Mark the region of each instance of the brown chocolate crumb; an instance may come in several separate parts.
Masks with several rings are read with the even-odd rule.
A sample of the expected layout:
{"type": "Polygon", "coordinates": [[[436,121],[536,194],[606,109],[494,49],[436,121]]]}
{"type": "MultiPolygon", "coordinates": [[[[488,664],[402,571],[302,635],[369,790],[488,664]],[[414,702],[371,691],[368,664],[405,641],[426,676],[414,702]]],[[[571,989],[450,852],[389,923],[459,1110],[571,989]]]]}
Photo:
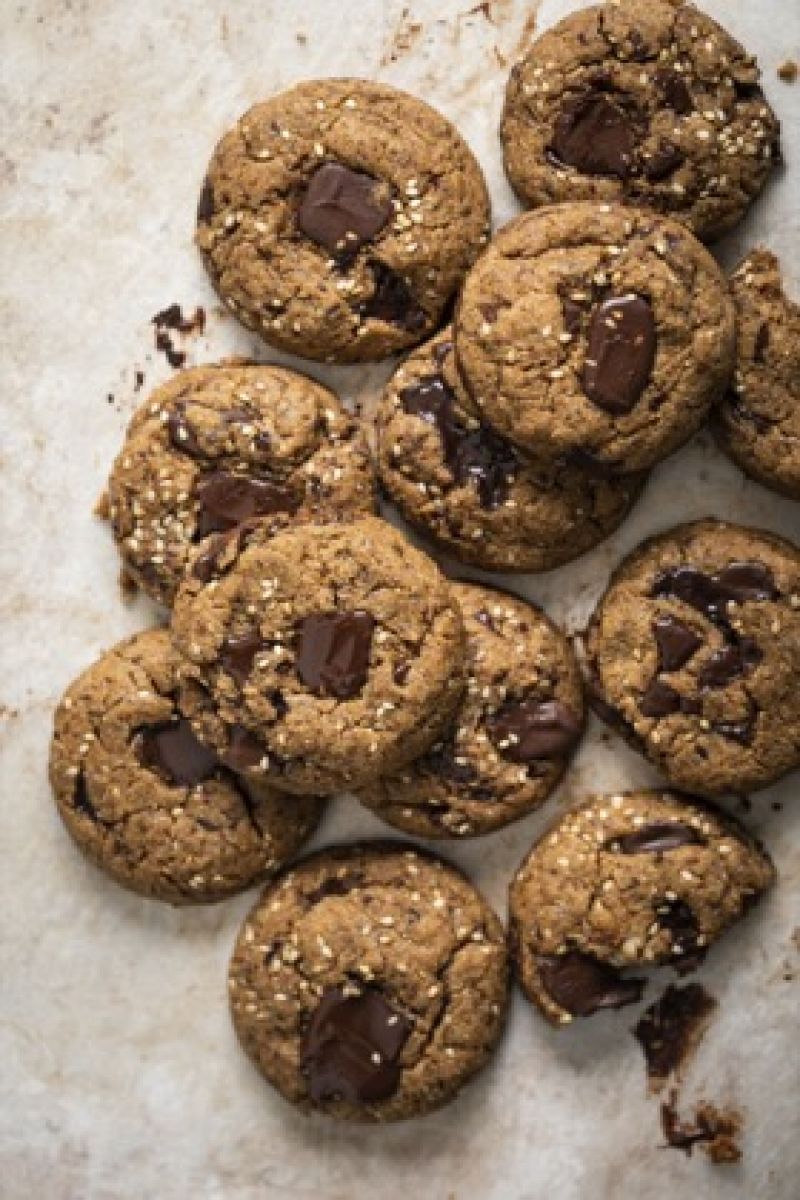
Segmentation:
{"type": "Polygon", "coordinates": [[[738,1143],[743,1127],[743,1117],[736,1110],[719,1108],[709,1102],[702,1102],[697,1106],[693,1120],[683,1120],[677,1112],[677,1089],[671,1089],[669,1100],[661,1106],[661,1122],[666,1142],[664,1148],[682,1149],[689,1157],[695,1145],[699,1146],[714,1164],[738,1163],[742,1157],[742,1151],[738,1143]]]}
{"type": "Polygon", "coordinates": [[[650,1088],[657,1092],[663,1087],[670,1075],[679,1074],[682,1068],[695,1051],[709,1023],[717,1002],[699,982],[682,986],[669,985],[658,999],[646,1009],[632,1031],[639,1042],[645,1055],[650,1088]]]}
{"type": "Polygon", "coordinates": [[[790,84],[796,81],[798,74],[798,65],[796,61],[787,59],[777,68],[777,75],[782,81],[790,84]]]}
{"type": "Polygon", "coordinates": [[[138,392],[142,387],[145,381],[145,376],[143,371],[137,368],[134,372],[134,392],[138,392]]]}
{"type": "Polygon", "coordinates": [[[185,336],[202,333],[205,327],[206,317],[205,309],[198,305],[191,316],[184,316],[181,305],[174,303],[155,314],[151,321],[154,328],[156,349],[164,353],[170,366],[175,369],[182,367],[186,360],[186,352],[176,347],[171,334],[173,332],[185,336]]]}

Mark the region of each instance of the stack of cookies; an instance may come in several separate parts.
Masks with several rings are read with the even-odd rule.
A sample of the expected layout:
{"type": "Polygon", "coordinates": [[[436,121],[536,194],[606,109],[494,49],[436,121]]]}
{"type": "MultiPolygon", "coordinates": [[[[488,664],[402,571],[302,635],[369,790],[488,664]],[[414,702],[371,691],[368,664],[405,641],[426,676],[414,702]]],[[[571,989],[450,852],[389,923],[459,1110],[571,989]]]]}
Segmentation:
{"type": "Polygon", "coordinates": [[[728,283],[705,245],[741,219],[778,157],[778,125],[759,88],[756,62],[708,16],[671,0],[614,0],[569,16],[533,46],[510,78],[501,132],[508,175],[527,211],[490,239],[489,197],[480,167],[453,125],[420,101],[385,85],[346,79],[306,82],[248,111],[215,149],[197,207],[197,242],[214,285],[232,313],[274,348],[323,362],[356,363],[407,351],[368,422],[352,416],[328,387],[283,366],[233,360],[179,372],[134,413],[99,508],[112,526],[126,577],[169,613],[169,623],[116,645],[69,687],[56,713],[50,772],[59,812],[78,846],[125,887],[176,904],[214,901],[272,879],[238,936],[230,973],[232,1017],[243,1045],[265,1076],[295,1105],[375,1122],[414,1115],[445,1103],[488,1057],[504,1028],[510,951],[524,992],[554,1024],[639,1000],[645,981],[620,972],[664,963],[690,968],[773,881],[767,852],[703,797],[764,787],[800,764],[800,550],[770,534],[706,519],[659,535],[619,565],[577,649],[542,610],[490,584],[448,579],[434,560],[378,515],[378,484],[410,525],[451,558],[487,572],[545,572],[581,555],[619,526],[643,489],[649,469],[692,437],[712,413],[731,456],[763,483],[800,498],[799,312],[783,294],[775,258],[756,250],[728,283]],[[677,789],[591,798],[565,814],[528,854],[510,887],[510,938],[471,882],[429,853],[401,841],[337,847],[287,866],[317,824],[327,797],[347,792],[403,833],[441,839],[486,834],[540,807],[560,782],[585,728],[585,699],[677,789]]]}

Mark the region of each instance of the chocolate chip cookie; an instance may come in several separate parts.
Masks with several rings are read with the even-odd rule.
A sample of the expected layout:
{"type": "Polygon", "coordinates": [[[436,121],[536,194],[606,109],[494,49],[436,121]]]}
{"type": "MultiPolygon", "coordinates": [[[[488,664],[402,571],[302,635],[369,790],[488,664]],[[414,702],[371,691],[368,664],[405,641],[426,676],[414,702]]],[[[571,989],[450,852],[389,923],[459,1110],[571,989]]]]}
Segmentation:
{"type": "Polygon", "coordinates": [[[586,636],[587,678],[598,714],[623,733],[678,787],[707,796],[763,788],[800,764],[800,549],[767,532],[709,520],[682,525],[647,541],[618,567],[592,618],[586,636]]]}
{"type": "Polygon", "coordinates": [[[257,523],[224,536],[199,555],[180,588],[173,612],[173,632],[183,655],[181,701],[197,732],[232,768],[291,792],[324,794],[364,785],[380,775],[400,768],[434,743],[461,699],[464,683],[464,628],[450,589],[435,564],[386,523],[370,516],[347,525],[301,526],[272,535],[257,523]]]}
{"type": "Polygon", "coordinates": [[[562,816],[531,850],[511,882],[509,904],[510,940],[520,982],[528,997],[553,1024],[567,1024],[577,1016],[589,1016],[602,1008],[617,1008],[640,1000],[645,980],[620,975],[621,969],[671,964],[682,972],[694,968],[721,934],[747,912],[774,879],[774,869],[766,852],[735,821],[709,806],[665,792],[643,791],[594,797],[562,816]]]}
{"type": "Polygon", "coordinates": [[[481,421],[458,373],[449,327],[409,357],[390,380],[377,411],[378,468],[382,485],[408,521],[463,561],[488,570],[543,572],[575,558],[598,543],[620,524],[640,492],[646,478],[643,473],[617,478],[604,478],[579,468],[531,459],[481,421]]]}
{"type": "Polygon", "coordinates": [[[345,848],[327,849],[302,861],[268,888],[241,928],[231,963],[229,977],[231,1011],[238,1038],[260,1072],[287,1100],[305,1110],[318,1110],[336,1118],[367,1122],[386,1122],[419,1115],[446,1103],[486,1061],[502,1033],[507,1005],[507,955],[501,923],[466,877],[430,855],[400,844],[367,843],[345,848]]]}
{"type": "Polygon", "coordinates": [[[733,306],[724,276],[710,255],[684,226],[653,213],[610,205],[570,204],[540,209],[512,221],[495,238],[466,279],[454,324],[456,355],[465,383],[483,418],[501,434],[533,454],[624,473],[648,468],[687,440],[702,423],[712,402],[722,395],[732,371],[735,345],[733,306]]]}
{"type": "Polygon", "coordinates": [[[745,472],[765,485],[800,501],[800,306],[789,299],[783,290],[779,261],[769,250],[756,249],[742,262],[730,280],[736,308],[737,351],[735,372],[731,388],[719,407],[717,427],[722,445],[745,472]]]}
{"type": "Polygon", "coordinates": [[[567,638],[539,609],[503,591],[458,582],[451,589],[463,615],[467,636],[467,684],[465,697],[445,735],[427,752],[397,774],[382,777],[358,795],[362,802],[390,824],[423,837],[467,836],[489,832],[523,816],[543,803],[561,779],[583,728],[584,709],[580,671],[567,638]]]}
{"type": "Polygon", "coordinates": [[[316,826],[323,804],[317,798],[288,796],[263,783],[248,783],[222,764],[211,748],[198,741],[176,702],[177,658],[166,630],[157,629],[134,635],[107,652],[71,684],[56,710],[49,772],[58,810],[69,833],[87,857],[126,888],[176,905],[218,901],[266,878],[276,868],[286,863],[316,826]]]}
{"type": "Polygon", "coordinates": [[[196,239],[213,283],[232,312],[273,346],[313,359],[343,362],[379,359],[422,340],[436,328],[449,301],[488,235],[490,211],[487,189],[478,162],[451,123],[420,100],[387,85],[353,78],[306,81],[250,109],[217,146],[200,196],[196,239]]]}
{"type": "Polygon", "coordinates": [[[310,378],[282,367],[239,363],[224,363],[185,370],[154,391],[133,416],[122,450],[115,461],[99,511],[110,519],[127,574],[156,600],[169,607],[197,542],[254,517],[269,518],[276,529],[299,519],[327,520],[373,512],[376,504],[373,470],[364,433],[333,393],[310,378]]]}
{"type": "Polygon", "coordinates": [[[715,239],[739,221],[780,158],[779,124],[759,84],[760,72],[755,59],[709,16],[678,0],[616,0],[570,14],[536,41],[510,75],[501,130],[507,176],[522,201],[531,206],[576,200],[623,201],[664,212],[686,223],[703,241],[715,239]]]}

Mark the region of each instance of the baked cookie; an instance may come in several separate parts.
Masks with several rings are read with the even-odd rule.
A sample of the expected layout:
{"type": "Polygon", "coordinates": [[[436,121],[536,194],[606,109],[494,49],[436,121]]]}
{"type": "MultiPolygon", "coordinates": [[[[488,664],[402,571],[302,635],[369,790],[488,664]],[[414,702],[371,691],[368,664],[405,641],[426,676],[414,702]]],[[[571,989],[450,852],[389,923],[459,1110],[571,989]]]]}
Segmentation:
{"type": "Polygon", "coordinates": [[[679,788],[707,796],[763,788],[800,764],[800,549],[771,533],[706,519],[678,527],[645,542],[616,569],[587,629],[585,650],[590,692],[599,715],[618,729],[679,788]]]}
{"type": "Polygon", "coordinates": [[[780,264],[772,252],[757,248],[742,262],[731,278],[731,286],[736,308],[737,349],[736,368],[731,388],[718,408],[717,428],[723,447],[746,473],[765,485],[800,501],[800,307],[786,296],[781,283],[780,264]]]}
{"type": "Polygon", "coordinates": [[[520,983],[528,998],[555,1024],[568,1024],[575,1016],[589,1016],[600,1009],[620,1007],[640,1000],[645,980],[620,976],[620,969],[671,964],[682,972],[695,966],[724,931],[747,912],[774,879],[775,871],[765,851],[735,821],[709,806],[665,792],[641,791],[593,798],[564,814],[532,848],[511,883],[509,902],[510,941],[520,983]]]}
{"type": "Polygon", "coordinates": [[[176,703],[177,658],[166,630],[156,629],[134,635],[108,651],[70,685],[56,710],[50,760],[50,777],[58,809],[68,832],[88,857],[125,888],[177,905],[217,901],[259,882],[291,858],[319,821],[323,802],[313,797],[289,797],[262,783],[250,784],[222,765],[212,750],[198,741],[176,703]]]}
{"type": "Polygon", "coordinates": [[[451,123],[419,99],[384,84],[354,78],[306,81],[250,109],[221,140],[211,160],[198,207],[196,240],[213,283],[232,312],[270,344],[312,359],[343,362],[379,359],[422,340],[436,328],[463,275],[488,237],[490,210],[486,184],[476,159],[451,123]]]}
{"type": "Polygon", "coordinates": [[[409,357],[391,378],[377,411],[378,468],[382,486],[409,522],[461,560],[487,570],[544,572],[584,553],[617,528],[641,491],[646,477],[643,473],[617,478],[601,477],[582,468],[534,460],[482,423],[459,375],[453,351],[452,331],[449,327],[409,357]]]}
{"type": "Polygon", "coordinates": [[[432,745],[461,699],[464,682],[464,626],[448,586],[435,564],[385,522],[369,516],[347,525],[301,526],[273,535],[260,524],[240,528],[203,550],[180,587],[173,613],[173,633],[183,655],[181,701],[197,732],[234,769],[292,792],[325,794],[364,785],[381,774],[398,769],[432,745]]]}
{"type": "Polygon", "coordinates": [[[507,952],[502,924],[464,875],[430,855],[400,844],[372,843],[325,850],[304,860],[266,890],[240,930],[229,971],[230,1002],[234,1025],[243,1048],[266,1079],[292,1104],[342,1119],[384,1123],[421,1114],[447,1103],[486,1061],[503,1031],[508,997],[507,952]]]}
{"type": "Polygon", "coordinates": [[[760,72],[754,58],[708,15],[678,0],[616,0],[572,13],[538,39],[513,70],[508,85],[501,129],[507,175],[521,200],[530,206],[577,200],[624,201],[670,214],[688,225],[702,240],[714,240],[740,220],[780,157],[779,124],[759,85],[760,72]]]}
{"type": "Polygon", "coordinates": [[[733,305],[724,276],[710,254],[683,225],[649,212],[607,205],[571,204],[540,209],[515,219],[496,236],[465,281],[454,324],[456,357],[468,390],[486,421],[507,438],[534,454],[625,473],[650,467],[685,442],[702,423],[712,402],[722,395],[732,371],[735,346],[733,305]]]}
{"type": "Polygon", "coordinates": [[[268,517],[277,529],[294,520],[340,518],[374,511],[376,503],[373,471],[366,440],[358,423],[346,413],[334,393],[306,376],[281,367],[230,362],[185,370],[154,391],[133,416],[122,450],[114,463],[99,511],[110,519],[126,573],[157,601],[170,606],[194,546],[212,533],[226,530],[252,517],[268,517]]]}
{"type": "Polygon", "coordinates": [[[579,667],[567,638],[539,609],[503,591],[458,582],[451,589],[463,616],[467,637],[467,683],[465,697],[444,737],[434,747],[397,774],[384,776],[358,794],[360,800],[390,824],[416,835],[431,838],[483,834],[521,817],[540,806],[560,781],[583,728],[584,706],[579,667]]]}

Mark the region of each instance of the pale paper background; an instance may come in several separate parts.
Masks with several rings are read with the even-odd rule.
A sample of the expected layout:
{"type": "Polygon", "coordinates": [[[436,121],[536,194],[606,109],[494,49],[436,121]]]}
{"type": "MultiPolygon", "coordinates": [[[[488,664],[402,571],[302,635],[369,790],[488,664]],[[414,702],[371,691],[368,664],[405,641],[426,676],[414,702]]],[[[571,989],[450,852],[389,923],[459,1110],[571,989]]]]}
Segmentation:
{"type": "MultiPolygon", "coordinates": [[[[250,895],[206,911],[175,912],[124,893],[83,862],[62,832],[48,796],[45,769],[51,711],[62,687],[104,647],[154,619],[147,602],[121,603],[112,540],[90,512],[135,401],[132,371],[140,366],[150,387],[169,372],[152,350],[151,315],[172,301],[210,308],[208,335],[189,345],[190,363],[231,351],[265,354],[244,330],[220,315],[191,243],[194,205],[206,160],[219,133],[250,103],[304,76],[352,73],[392,81],[424,96],[459,124],[488,171],[499,225],[516,211],[502,174],[496,130],[507,67],[533,8],[520,0],[496,0],[470,14],[471,0],[305,0],[305,4],[265,0],[2,0],[2,334],[4,345],[2,437],[2,723],[0,1050],[0,1194],[7,1200],[90,1200],[289,1197],[299,1200],[399,1200],[412,1194],[428,1200],[790,1199],[799,1178],[797,989],[784,975],[796,974],[798,906],[797,776],[755,799],[747,824],[765,834],[781,871],[781,886],[713,955],[701,974],[721,1003],[683,1093],[746,1108],[745,1164],[721,1169],[661,1148],[657,1106],[646,1094],[642,1057],[629,1032],[636,1011],[604,1015],[556,1034],[516,996],[510,1028],[494,1064],[450,1109],[418,1122],[387,1129],[342,1128],[295,1114],[263,1084],[236,1047],[226,1011],[225,969],[232,938],[250,895]]],[[[615,537],[571,567],[517,585],[572,629],[580,624],[613,566],[642,536],[686,518],[715,514],[800,536],[800,508],[744,480],[703,434],[655,473],[635,514],[615,537]]],[[[707,7],[761,56],[768,93],[784,123],[788,165],[723,252],[728,263],[759,238],[783,255],[796,287],[800,89],[777,81],[776,66],[800,48],[800,7],[795,0],[709,0],[707,7]]],[[[539,815],[492,836],[446,849],[505,911],[505,883],[537,831],[563,803],[589,789],[650,782],[649,768],[594,725],[559,796],[539,815]]],[[[316,843],[384,832],[378,821],[343,800],[333,805],[316,843]]],[[[313,370],[352,398],[374,396],[389,368],[313,370]]],[[[536,14],[540,30],[575,5],[552,0],[536,14]]]]}

